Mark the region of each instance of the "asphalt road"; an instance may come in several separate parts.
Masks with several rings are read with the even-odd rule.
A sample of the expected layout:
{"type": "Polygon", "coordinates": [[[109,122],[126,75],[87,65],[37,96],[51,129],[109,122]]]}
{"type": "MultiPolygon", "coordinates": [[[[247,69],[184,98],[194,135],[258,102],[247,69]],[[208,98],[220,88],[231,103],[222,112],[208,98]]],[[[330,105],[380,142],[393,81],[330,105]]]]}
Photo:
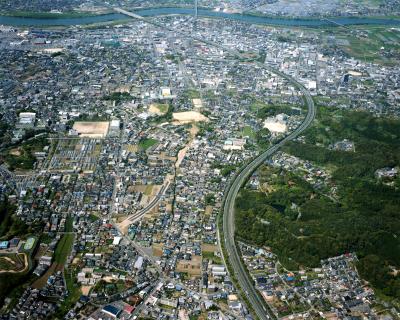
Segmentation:
{"type": "Polygon", "coordinates": [[[253,282],[241,260],[238,248],[236,247],[234,238],[235,228],[235,216],[234,218],[235,201],[240,189],[254,171],[268,158],[286,143],[299,135],[310,126],[315,117],[316,112],[313,100],[310,94],[304,86],[291,77],[277,70],[265,66],[266,69],[284,78],[297,87],[303,94],[308,110],[306,117],[303,121],[294,131],[289,134],[282,140],[268,149],[253,160],[240,171],[227,189],[224,205],[223,216],[223,232],[226,252],[228,252],[228,258],[241,288],[251,304],[259,319],[274,319],[275,317],[268,307],[261,296],[257,291],[253,282]]]}

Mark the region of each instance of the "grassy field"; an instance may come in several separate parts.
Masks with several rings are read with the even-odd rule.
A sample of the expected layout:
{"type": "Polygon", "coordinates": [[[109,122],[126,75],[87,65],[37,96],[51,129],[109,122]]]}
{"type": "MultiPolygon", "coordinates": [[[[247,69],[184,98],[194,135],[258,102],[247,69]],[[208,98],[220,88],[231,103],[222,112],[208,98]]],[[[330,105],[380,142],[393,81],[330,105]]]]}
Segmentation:
{"type": "Polygon", "coordinates": [[[202,253],[203,259],[208,259],[209,261],[212,260],[214,264],[222,264],[222,258],[215,255],[214,254],[213,252],[204,252],[202,253]]]}
{"type": "Polygon", "coordinates": [[[73,244],[74,238],[74,234],[64,234],[63,236],[58,243],[54,254],[54,261],[60,265],[64,265],[71,250],[73,244]]]}
{"type": "Polygon", "coordinates": [[[139,148],[140,148],[145,151],[154,145],[158,143],[158,140],[150,138],[144,138],[146,139],[142,139],[139,143],[139,148]]]}
{"type": "Polygon", "coordinates": [[[152,192],[154,186],[152,185],[146,185],[146,187],[144,193],[145,195],[150,196],[152,192]]]}
{"type": "Polygon", "coordinates": [[[254,131],[250,126],[245,126],[247,127],[244,127],[241,133],[242,137],[248,136],[249,138],[254,139],[256,135],[254,131]]]}
{"type": "Polygon", "coordinates": [[[394,50],[399,52],[400,48],[400,38],[398,37],[399,33],[386,30],[379,29],[377,30],[371,30],[367,38],[351,37],[348,38],[350,45],[346,49],[351,55],[356,57],[362,60],[389,63],[391,59],[386,58],[383,56],[383,52],[389,50],[394,50]]]}
{"type": "Polygon", "coordinates": [[[157,104],[155,105],[158,110],[162,113],[167,113],[169,108],[169,105],[167,104],[157,104]]]}
{"type": "Polygon", "coordinates": [[[196,90],[192,89],[188,89],[190,90],[186,90],[183,94],[182,92],[182,96],[188,99],[199,99],[200,97],[200,92],[196,90]]]}
{"type": "MultiPolygon", "coordinates": [[[[354,25],[346,28],[339,28],[335,26],[327,27],[329,26],[317,28],[302,27],[292,28],[298,31],[303,30],[308,34],[320,38],[320,43],[329,48],[340,48],[348,55],[363,61],[372,62],[387,65],[393,65],[398,61],[398,57],[400,53],[400,31],[396,28],[389,26],[365,25],[354,25]],[[333,36],[335,39],[332,43],[330,39],[333,36]],[[391,53],[387,54],[389,50],[391,53]]],[[[297,42],[296,34],[288,32],[284,37],[288,42],[297,42]]],[[[384,19],[399,19],[399,16],[385,16],[384,19]]],[[[381,19],[383,17],[377,17],[371,16],[371,18],[381,19]]]]}
{"type": "Polygon", "coordinates": [[[363,26],[356,29],[360,32],[348,32],[348,30],[336,29],[334,31],[327,33],[335,36],[338,42],[338,46],[344,50],[349,55],[361,60],[368,62],[372,62],[391,65],[397,61],[396,55],[398,56],[400,52],[400,32],[393,28],[377,26],[363,26]]]}

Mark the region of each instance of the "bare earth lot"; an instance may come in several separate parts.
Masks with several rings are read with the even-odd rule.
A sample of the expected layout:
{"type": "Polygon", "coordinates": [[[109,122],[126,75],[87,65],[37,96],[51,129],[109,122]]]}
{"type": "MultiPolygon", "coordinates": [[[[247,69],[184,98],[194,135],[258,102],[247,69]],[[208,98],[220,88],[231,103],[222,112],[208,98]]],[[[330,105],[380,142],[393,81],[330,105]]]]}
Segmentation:
{"type": "Polygon", "coordinates": [[[109,122],[102,121],[100,122],[75,122],[73,126],[73,130],[74,129],[79,133],[81,137],[98,138],[104,138],[107,134],[109,127],[109,122]]]}
{"type": "Polygon", "coordinates": [[[181,112],[173,113],[173,119],[177,121],[179,124],[184,123],[197,122],[204,121],[208,121],[208,118],[200,113],[195,111],[187,111],[185,112],[181,112]]]}

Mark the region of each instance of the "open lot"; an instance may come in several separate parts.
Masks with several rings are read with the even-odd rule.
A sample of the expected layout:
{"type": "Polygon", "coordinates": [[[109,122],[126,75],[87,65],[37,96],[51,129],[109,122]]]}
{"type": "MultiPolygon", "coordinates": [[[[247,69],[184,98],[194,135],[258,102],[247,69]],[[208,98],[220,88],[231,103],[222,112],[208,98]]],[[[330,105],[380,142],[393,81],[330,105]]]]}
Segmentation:
{"type": "Polygon", "coordinates": [[[73,126],[73,129],[77,131],[81,137],[98,138],[103,138],[107,135],[109,127],[109,122],[99,121],[101,122],[75,122],[73,126]]]}
{"type": "Polygon", "coordinates": [[[201,272],[201,257],[199,256],[192,256],[192,260],[186,261],[188,260],[180,260],[177,264],[177,269],[176,267],[177,272],[181,272],[189,274],[188,275],[193,277],[200,276],[201,272]]]}
{"type": "Polygon", "coordinates": [[[179,112],[173,113],[173,119],[177,121],[179,123],[188,123],[193,122],[208,121],[208,118],[202,114],[198,112],[194,111],[187,111],[185,112],[179,112]]]}
{"type": "Polygon", "coordinates": [[[155,114],[159,115],[163,115],[167,113],[169,108],[168,104],[164,104],[156,103],[155,104],[151,104],[149,107],[149,112],[155,114]]]}
{"type": "Polygon", "coordinates": [[[161,243],[154,243],[152,247],[152,252],[155,257],[161,257],[163,253],[163,244],[161,243]]]}

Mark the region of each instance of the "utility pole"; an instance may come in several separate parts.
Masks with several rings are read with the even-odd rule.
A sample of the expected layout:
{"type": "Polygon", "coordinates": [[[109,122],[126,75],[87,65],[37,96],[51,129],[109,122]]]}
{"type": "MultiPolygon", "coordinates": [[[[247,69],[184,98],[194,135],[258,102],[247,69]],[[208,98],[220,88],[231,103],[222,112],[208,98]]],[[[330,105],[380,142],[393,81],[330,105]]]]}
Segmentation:
{"type": "Polygon", "coordinates": [[[197,20],[198,14],[198,0],[195,0],[195,20],[197,20]]]}

